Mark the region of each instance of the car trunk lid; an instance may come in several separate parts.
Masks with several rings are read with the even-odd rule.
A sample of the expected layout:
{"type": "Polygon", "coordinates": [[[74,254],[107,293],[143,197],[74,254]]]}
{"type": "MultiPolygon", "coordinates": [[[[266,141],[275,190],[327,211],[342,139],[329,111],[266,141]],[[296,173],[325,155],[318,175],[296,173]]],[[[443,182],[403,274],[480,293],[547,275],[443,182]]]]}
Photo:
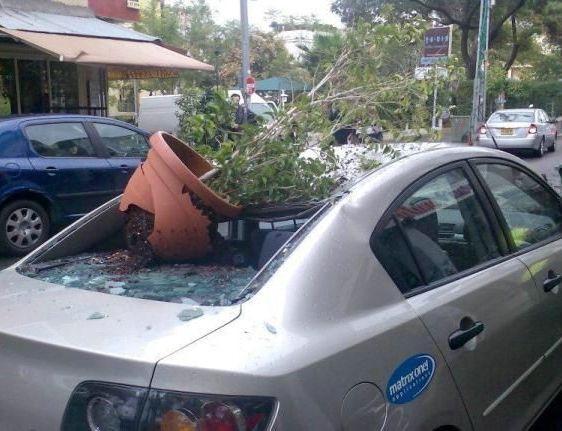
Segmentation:
{"type": "Polygon", "coordinates": [[[30,278],[17,273],[13,268],[0,273],[0,303],[4,312],[0,315],[0,385],[10,390],[0,391],[0,430],[40,429],[58,429],[67,401],[74,388],[82,381],[94,380],[141,386],[148,386],[157,361],[201,338],[237,318],[240,312],[240,306],[220,307],[192,307],[182,304],[145,300],[70,288],[30,278]]]}
{"type": "Polygon", "coordinates": [[[497,122],[493,123],[489,123],[488,128],[495,138],[523,138],[527,136],[530,125],[530,123],[520,122],[497,122]]]}

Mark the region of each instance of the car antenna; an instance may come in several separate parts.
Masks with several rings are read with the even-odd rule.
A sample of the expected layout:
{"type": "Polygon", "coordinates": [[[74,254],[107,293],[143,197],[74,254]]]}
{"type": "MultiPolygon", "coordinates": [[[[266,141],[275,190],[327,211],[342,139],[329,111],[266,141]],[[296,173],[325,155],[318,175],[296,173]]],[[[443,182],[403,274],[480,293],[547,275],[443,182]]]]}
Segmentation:
{"type": "Polygon", "coordinates": [[[492,131],[490,129],[490,135],[492,139],[496,149],[500,150],[500,149],[494,136],[492,131]]]}

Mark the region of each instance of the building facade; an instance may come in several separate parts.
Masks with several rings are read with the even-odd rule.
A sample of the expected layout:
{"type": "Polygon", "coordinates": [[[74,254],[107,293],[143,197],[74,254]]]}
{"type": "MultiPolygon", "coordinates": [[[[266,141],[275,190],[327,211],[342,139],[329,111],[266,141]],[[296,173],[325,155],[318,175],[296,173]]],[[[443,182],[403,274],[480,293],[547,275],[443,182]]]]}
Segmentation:
{"type": "Polygon", "coordinates": [[[125,0],[68,0],[60,1],[38,0],[0,0],[0,115],[64,112],[108,116],[108,77],[115,79],[125,79],[173,76],[183,69],[212,70],[210,66],[164,47],[157,38],[140,33],[108,21],[134,20],[137,13],[136,5],[125,0]],[[91,9],[83,6],[84,1],[96,5],[91,9]]]}
{"type": "Polygon", "coordinates": [[[114,21],[135,22],[140,20],[140,0],[55,0],[61,3],[72,6],[88,7],[97,17],[104,19],[114,21]]]}

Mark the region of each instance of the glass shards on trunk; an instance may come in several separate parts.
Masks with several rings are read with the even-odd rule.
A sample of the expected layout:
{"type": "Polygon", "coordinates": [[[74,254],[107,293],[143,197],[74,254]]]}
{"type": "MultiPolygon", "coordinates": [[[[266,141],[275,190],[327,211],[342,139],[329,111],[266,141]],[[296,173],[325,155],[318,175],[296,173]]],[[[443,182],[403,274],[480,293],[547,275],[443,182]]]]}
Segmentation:
{"type": "Polygon", "coordinates": [[[193,264],[189,263],[173,264],[163,264],[138,268],[138,257],[127,250],[84,254],[43,263],[29,265],[21,269],[22,274],[40,280],[70,287],[137,298],[194,305],[213,306],[230,305],[255,275],[257,271],[250,267],[238,267],[213,264],[193,264]]]}

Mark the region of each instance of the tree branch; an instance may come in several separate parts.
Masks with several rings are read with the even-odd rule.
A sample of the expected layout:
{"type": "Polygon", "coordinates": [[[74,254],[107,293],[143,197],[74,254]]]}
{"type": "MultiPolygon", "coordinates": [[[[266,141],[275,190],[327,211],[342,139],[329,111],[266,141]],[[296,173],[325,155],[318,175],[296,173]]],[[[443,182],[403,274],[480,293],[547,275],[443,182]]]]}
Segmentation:
{"type": "Polygon", "coordinates": [[[414,3],[418,4],[424,8],[430,11],[435,11],[441,13],[446,17],[449,22],[449,24],[455,24],[464,29],[467,25],[467,23],[461,21],[455,18],[445,9],[441,7],[431,6],[428,5],[421,0],[410,0],[414,3]]]}
{"type": "Polygon", "coordinates": [[[490,43],[498,37],[502,27],[504,23],[520,9],[524,6],[527,0],[519,0],[509,11],[504,14],[494,26],[490,32],[489,41],[490,43]]]}

